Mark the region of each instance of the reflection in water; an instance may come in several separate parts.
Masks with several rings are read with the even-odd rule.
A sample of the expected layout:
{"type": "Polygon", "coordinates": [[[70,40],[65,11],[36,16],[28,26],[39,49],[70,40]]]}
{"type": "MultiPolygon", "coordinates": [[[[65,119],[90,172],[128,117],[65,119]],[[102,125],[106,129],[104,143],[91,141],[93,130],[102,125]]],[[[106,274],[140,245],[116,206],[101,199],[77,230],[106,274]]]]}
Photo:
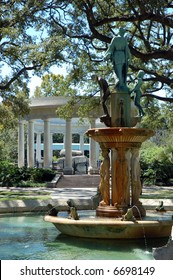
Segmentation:
{"type": "Polygon", "coordinates": [[[165,245],[169,239],[157,239],[147,240],[147,250],[143,239],[137,240],[102,240],[96,239],[78,238],[66,236],[59,233],[57,237],[58,230],[51,224],[44,222],[42,216],[27,216],[14,216],[8,217],[6,216],[0,217],[0,260],[17,260],[28,259],[32,260],[36,259],[41,260],[72,260],[76,259],[97,260],[101,259],[124,260],[142,260],[153,259],[152,254],[152,247],[157,247],[165,245]]]}

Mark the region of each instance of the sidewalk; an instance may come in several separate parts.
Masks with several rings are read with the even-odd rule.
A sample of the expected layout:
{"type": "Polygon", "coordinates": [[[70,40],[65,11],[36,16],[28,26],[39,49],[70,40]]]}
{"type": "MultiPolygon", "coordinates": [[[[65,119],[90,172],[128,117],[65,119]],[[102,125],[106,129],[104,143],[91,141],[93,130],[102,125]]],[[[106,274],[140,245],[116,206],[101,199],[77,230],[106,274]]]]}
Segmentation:
{"type": "MultiPolygon", "coordinates": [[[[73,199],[76,206],[78,210],[94,209],[92,198],[97,192],[97,188],[91,187],[93,188],[47,188],[41,189],[43,191],[50,194],[50,199],[33,199],[28,196],[28,199],[22,200],[14,200],[0,201],[0,213],[5,213],[28,212],[44,212],[48,211],[47,204],[51,204],[59,210],[63,211],[68,209],[67,204],[67,199],[73,199]]],[[[148,198],[144,199],[139,199],[142,203],[146,210],[155,209],[159,205],[159,201],[163,200],[164,208],[167,210],[173,210],[173,199],[150,199],[151,194],[157,192],[158,187],[153,186],[151,187],[143,187],[143,194],[147,194],[148,198]]],[[[1,191],[8,191],[12,192],[13,190],[26,191],[26,189],[18,188],[4,188],[0,188],[1,191]]],[[[173,187],[159,187],[159,192],[161,192],[163,188],[170,188],[167,190],[173,190],[173,187]]],[[[39,189],[38,188],[34,188],[35,194],[39,189]]],[[[32,188],[27,188],[27,191],[34,189],[32,188]]]]}
{"type": "MultiPolygon", "coordinates": [[[[80,210],[93,209],[92,196],[94,196],[97,192],[97,188],[45,188],[41,190],[45,191],[46,197],[48,192],[50,195],[50,199],[33,199],[33,195],[32,197],[28,196],[28,199],[22,200],[12,200],[0,201],[0,213],[6,213],[27,212],[45,212],[49,211],[47,205],[50,204],[57,208],[56,209],[61,211],[66,210],[68,209],[67,200],[69,199],[73,199],[78,210],[79,209],[80,210]]],[[[0,188],[0,190],[3,190],[12,192],[13,190],[18,191],[16,190],[22,191],[20,190],[26,191],[26,189],[20,188],[12,188],[8,189],[3,187],[4,188],[0,188]]],[[[35,193],[40,190],[39,189],[38,188],[34,188],[35,192],[35,193]]],[[[27,188],[27,191],[32,190],[34,190],[30,188],[27,188]]]]}

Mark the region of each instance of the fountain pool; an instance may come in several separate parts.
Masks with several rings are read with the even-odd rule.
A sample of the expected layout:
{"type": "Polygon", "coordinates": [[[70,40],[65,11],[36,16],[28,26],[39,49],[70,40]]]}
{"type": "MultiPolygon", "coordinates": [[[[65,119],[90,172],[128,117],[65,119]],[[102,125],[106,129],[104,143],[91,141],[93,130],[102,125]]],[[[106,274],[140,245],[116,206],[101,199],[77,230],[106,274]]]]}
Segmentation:
{"type": "Polygon", "coordinates": [[[168,240],[168,238],[151,239],[119,240],[78,238],[61,234],[51,223],[46,223],[43,220],[43,216],[39,215],[32,216],[27,214],[27,215],[18,216],[16,214],[12,215],[0,216],[0,259],[3,260],[83,260],[102,260],[100,259],[109,260],[149,260],[153,259],[152,248],[162,246],[166,244],[168,240]]]}

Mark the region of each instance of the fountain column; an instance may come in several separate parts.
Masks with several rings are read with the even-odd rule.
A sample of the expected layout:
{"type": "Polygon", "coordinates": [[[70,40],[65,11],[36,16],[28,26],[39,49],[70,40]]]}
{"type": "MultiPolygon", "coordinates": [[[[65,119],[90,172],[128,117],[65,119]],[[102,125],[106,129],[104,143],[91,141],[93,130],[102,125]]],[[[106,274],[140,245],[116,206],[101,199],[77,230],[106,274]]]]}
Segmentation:
{"type": "Polygon", "coordinates": [[[100,145],[102,152],[103,160],[100,166],[100,180],[99,189],[102,197],[102,201],[100,202],[100,206],[103,206],[110,205],[110,166],[109,149],[104,147],[105,146],[100,145]]]}
{"type": "MultiPolygon", "coordinates": [[[[103,203],[104,199],[103,191],[101,192],[102,200],[96,210],[97,216],[114,217],[120,217],[126,213],[128,208],[133,206],[137,206],[139,208],[141,216],[145,216],[145,210],[142,204],[139,200],[140,190],[140,168],[138,156],[139,156],[139,150],[141,143],[153,135],[153,131],[139,128],[117,127],[111,127],[107,128],[97,128],[88,130],[87,135],[92,138],[99,143],[103,153],[106,149],[111,151],[111,179],[110,177],[111,198],[110,203],[103,203]]],[[[106,161],[107,155],[103,155],[103,164],[100,171],[100,184],[102,184],[102,190],[108,186],[107,181],[103,181],[102,177],[106,171],[107,167],[106,161]]],[[[136,216],[140,214],[135,213],[136,216]]]]}
{"type": "Polygon", "coordinates": [[[129,174],[129,162],[127,157],[128,149],[129,148],[123,147],[118,147],[120,148],[112,149],[112,176],[112,205],[117,207],[118,208],[128,208],[128,205],[130,205],[129,190],[129,183],[130,179],[129,174]]]}
{"type": "Polygon", "coordinates": [[[142,191],[142,186],[140,177],[141,173],[141,171],[139,159],[139,147],[133,147],[131,150],[131,155],[132,153],[131,160],[131,205],[136,206],[138,207],[136,209],[135,207],[133,211],[136,216],[137,216],[138,212],[139,210],[142,217],[146,215],[146,211],[139,199],[142,191]]]}

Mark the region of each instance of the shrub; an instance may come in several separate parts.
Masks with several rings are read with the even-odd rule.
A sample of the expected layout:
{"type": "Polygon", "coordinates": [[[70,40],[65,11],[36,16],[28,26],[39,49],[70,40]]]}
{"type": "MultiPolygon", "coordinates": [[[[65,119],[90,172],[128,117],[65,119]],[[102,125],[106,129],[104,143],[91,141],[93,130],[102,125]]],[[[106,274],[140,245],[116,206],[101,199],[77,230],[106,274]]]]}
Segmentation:
{"type": "Polygon", "coordinates": [[[54,171],[50,169],[33,169],[32,172],[31,180],[35,182],[46,182],[50,181],[54,178],[55,174],[55,171],[54,171]]]}
{"type": "Polygon", "coordinates": [[[0,162],[0,185],[3,186],[11,187],[12,186],[22,186],[23,184],[26,185],[22,182],[32,181],[36,183],[42,183],[47,182],[52,180],[55,175],[55,171],[53,171],[50,169],[42,169],[30,168],[24,167],[20,168],[8,162],[0,162]]]}
{"type": "Polygon", "coordinates": [[[11,164],[8,162],[1,162],[0,167],[0,182],[2,186],[13,186],[16,182],[17,181],[18,183],[19,178],[18,169],[15,165],[11,164]]]}
{"type": "Polygon", "coordinates": [[[141,164],[141,176],[144,181],[144,183],[149,184],[156,184],[161,183],[165,185],[169,185],[171,180],[172,177],[173,179],[173,170],[172,153],[172,149],[168,149],[168,147],[160,146],[155,145],[157,144],[150,143],[152,144],[148,146],[144,146],[141,151],[141,156],[140,160],[141,164]]]}

